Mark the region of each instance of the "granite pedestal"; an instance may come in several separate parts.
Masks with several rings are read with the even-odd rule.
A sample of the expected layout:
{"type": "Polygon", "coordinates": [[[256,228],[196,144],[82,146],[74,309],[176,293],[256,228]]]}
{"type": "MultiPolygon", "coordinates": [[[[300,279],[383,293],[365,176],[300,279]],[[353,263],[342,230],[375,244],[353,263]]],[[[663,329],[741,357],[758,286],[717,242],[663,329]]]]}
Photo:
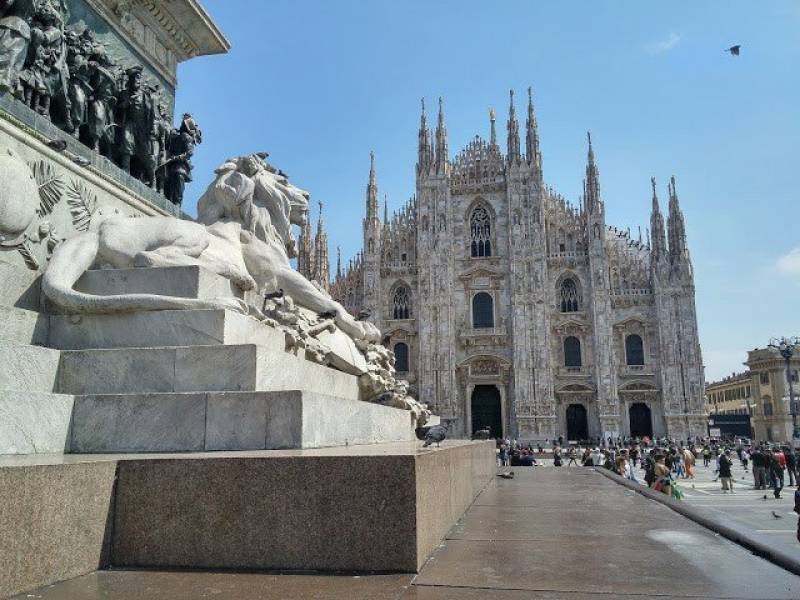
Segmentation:
{"type": "Polygon", "coordinates": [[[495,454],[493,442],[445,442],[440,449],[422,449],[420,443],[379,444],[309,450],[141,455],[40,455],[0,457],[0,500],[7,509],[0,513],[0,598],[105,567],[149,567],[223,569],[417,572],[431,552],[494,476],[495,454]]]}

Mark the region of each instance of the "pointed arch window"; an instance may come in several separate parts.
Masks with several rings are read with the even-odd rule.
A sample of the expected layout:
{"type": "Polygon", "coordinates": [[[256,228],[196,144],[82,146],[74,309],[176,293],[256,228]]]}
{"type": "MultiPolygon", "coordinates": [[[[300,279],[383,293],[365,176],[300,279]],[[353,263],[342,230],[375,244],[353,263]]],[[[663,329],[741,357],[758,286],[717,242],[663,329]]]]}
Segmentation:
{"type": "Polygon", "coordinates": [[[491,226],[491,218],[485,206],[478,206],[472,212],[470,218],[471,252],[471,257],[488,257],[492,256],[491,226]]]}
{"type": "Polygon", "coordinates": [[[393,305],[392,309],[393,319],[407,319],[411,318],[411,297],[409,289],[405,286],[400,286],[395,291],[393,297],[393,305]]]}
{"type": "Polygon", "coordinates": [[[473,328],[490,328],[494,327],[493,297],[488,293],[484,292],[479,292],[472,298],[472,306],[473,328]]]}
{"type": "Polygon", "coordinates": [[[625,342],[626,364],[630,366],[639,366],[644,365],[644,351],[642,338],[637,334],[626,335],[625,342]]]}
{"type": "Polygon", "coordinates": [[[395,356],[395,368],[397,372],[408,372],[409,368],[409,349],[407,344],[403,342],[396,343],[393,349],[395,356]]]}
{"type": "Polygon", "coordinates": [[[562,281],[560,292],[560,306],[561,312],[567,313],[570,312],[577,312],[579,309],[579,296],[576,281],[571,278],[567,278],[562,281]]]}
{"type": "Polygon", "coordinates": [[[564,339],[563,348],[564,346],[564,361],[565,367],[582,367],[581,350],[581,344],[579,339],[574,336],[569,336],[564,339]]]}

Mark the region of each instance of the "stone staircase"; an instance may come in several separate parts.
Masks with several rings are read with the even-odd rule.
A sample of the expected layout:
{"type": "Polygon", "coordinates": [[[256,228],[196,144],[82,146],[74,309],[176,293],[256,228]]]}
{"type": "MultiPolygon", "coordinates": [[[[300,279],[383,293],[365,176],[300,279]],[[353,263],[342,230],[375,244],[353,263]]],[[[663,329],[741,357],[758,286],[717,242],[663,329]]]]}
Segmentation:
{"type": "MultiPolygon", "coordinates": [[[[495,449],[493,442],[446,441],[441,448],[423,448],[415,441],[411,412],[362,401],[356,374],[361,365],[342,338],[326,340],[341,369],[323,366],[287,350],[283,332],[245,316],[224,310],[161,311],[107,315],[63,315],[39,299],[39,281],[33,273],[0,264],[0,506],[0,598],[103,568],[239,569],[416,572],[483,487],[494,480],[495,449]]],[[[99,293],[149,292],[204,298],[230,292],[228,282],[196,268],[90,271],[78,286],[99,293]]]]}
{"type": "MultiPolygon", "coordinates": [[[[249,450],[305,448],[414,440],[412,421],[409,412],[361,401],[357,376],[309,361],[287,350],[284,333],[247,316],[224,310],[159,311],[105,315],[63,315],[37,298],[39,280],[22,270],[0,264],[0,275],[27,285],[7,289],[0,308],[0,454],[51,452],[105,453],[122,452],[190,452],[210,450],[249,450]],[[46,312],[31,310],[44,305],[46,312]]],[[[149,293],[207,299],[233,293],[230,282],[197,267],[89,271],[76,288],[98,294],[149,293]]]]}

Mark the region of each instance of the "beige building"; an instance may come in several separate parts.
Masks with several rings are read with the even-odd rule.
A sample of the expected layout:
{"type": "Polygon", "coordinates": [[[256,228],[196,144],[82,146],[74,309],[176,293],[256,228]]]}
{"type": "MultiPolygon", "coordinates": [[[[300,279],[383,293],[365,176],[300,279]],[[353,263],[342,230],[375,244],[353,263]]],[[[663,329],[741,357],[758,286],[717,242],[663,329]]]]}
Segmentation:
{"type": "MultiPolygon", "coordinates": [[[[775,348],[762,348],[749,351],[746,364],[750,369],[750,382],[753,399],[752,416],[755,438],[759,440],[783,441],[792,439],[792,420],[790,406],[786,361],[775,348]]],[[[796,352],[790,363],[790,372],[796,400],[800,391],[797,374],[800,370],[800,352],[796,352]]]]}
{"type": "Polygon", "coordinates": [[[748,372],[735,373],[716,382],[706,384],[706,411],[711,415],[723,415],[750,414],[748,404],[753,404],[753,396],[752,373],[748,372]]]}

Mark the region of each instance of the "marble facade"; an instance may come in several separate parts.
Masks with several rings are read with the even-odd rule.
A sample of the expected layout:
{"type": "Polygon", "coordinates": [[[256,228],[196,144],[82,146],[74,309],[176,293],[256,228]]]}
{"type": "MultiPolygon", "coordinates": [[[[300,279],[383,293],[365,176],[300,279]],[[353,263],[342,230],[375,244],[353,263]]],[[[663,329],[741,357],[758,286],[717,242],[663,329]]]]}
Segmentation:
{"type": "Polygon", "coordinates": [[[590,138],[582,199],[574,206],[545,183],[536,117],[530,93],[523,148],[512,93],[507,126],[507,148],[504,155],[498,145],[494,110],[490,115],[490,140],[477,136],[454,158],[450,156],[442,100],[435,132],[429,129],[424,104],[419,131],[415,196],[397,213],[380,218],[376,170],[372,161],[367,188],[362,251],[343,268],[340,263],[330,292],[355,314],[366,309],[397,356],[397,370],[404,373],[419,394],[458,434],[467,436],[481,426],[491,425],[493,434],[533,441],[645,435],[684,437],[705,434],[704,373],[697,329],[694,280],[683,216],[673,178],[668,187],[669,212],[665,223],[653,180],[650,232],[646,239],[606,223],[605,200],[601,198],[598,167],[590,138]]]}

